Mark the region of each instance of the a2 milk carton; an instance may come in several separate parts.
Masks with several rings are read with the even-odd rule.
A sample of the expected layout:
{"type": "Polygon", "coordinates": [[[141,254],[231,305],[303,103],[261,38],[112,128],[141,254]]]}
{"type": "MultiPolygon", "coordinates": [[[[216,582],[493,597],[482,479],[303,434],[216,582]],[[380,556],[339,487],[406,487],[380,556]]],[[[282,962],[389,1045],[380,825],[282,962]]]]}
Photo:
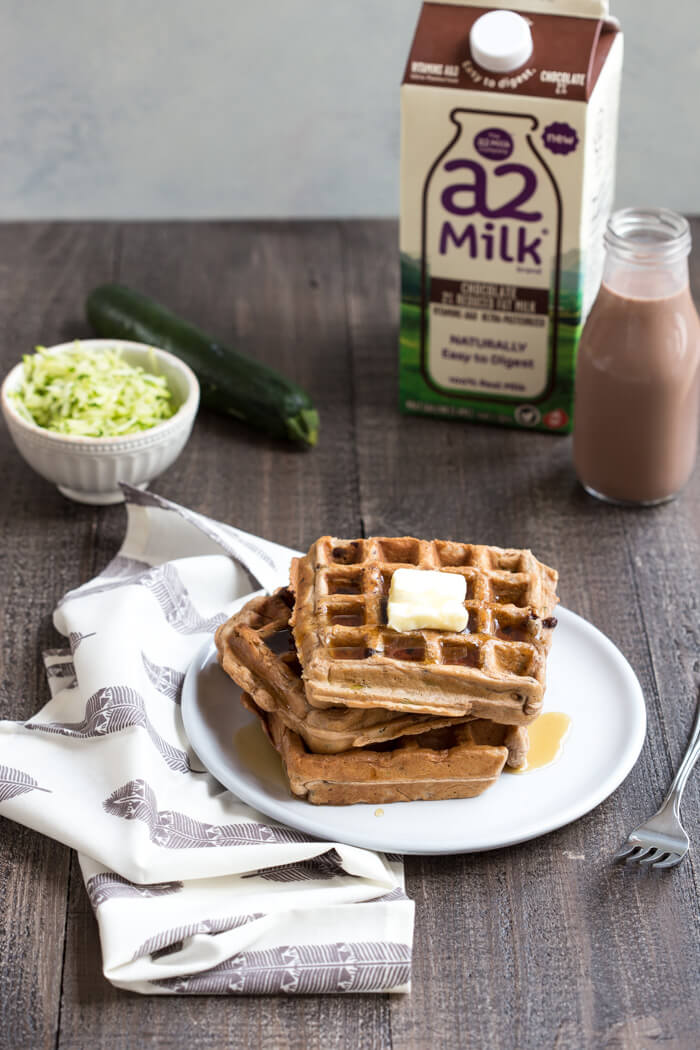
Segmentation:
{"type": "Polygon", "coordinates": [[[581,327],[599,287],[603,261],[603,231],[612,205],[618,104],[623,44],[617,21],[608,18],[607,0],[526,0],[485,4],[464,0],[443,0],[423,3],[402,86],[400,394],[403,411],[505,424],[559,433],[571,430],[575,357],[581,327]]]}

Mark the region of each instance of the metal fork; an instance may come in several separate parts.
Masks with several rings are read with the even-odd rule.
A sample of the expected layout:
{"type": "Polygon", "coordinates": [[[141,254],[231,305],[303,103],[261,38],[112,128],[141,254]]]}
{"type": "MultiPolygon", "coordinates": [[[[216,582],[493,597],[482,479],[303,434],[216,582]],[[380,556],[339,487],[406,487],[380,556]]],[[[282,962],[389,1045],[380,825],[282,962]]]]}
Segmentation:
{"type": "Polygon", "coordinates": [[[680,863],[689,850],[689,839],[680,822],[679,813],[681,798],[689,775],[700,755],[700,705],[699,701],[694,725],[686,752],[659,811],[630,834],[625,844],[615,855],[615,859],[660,869],[670,868],[680,863]]]}

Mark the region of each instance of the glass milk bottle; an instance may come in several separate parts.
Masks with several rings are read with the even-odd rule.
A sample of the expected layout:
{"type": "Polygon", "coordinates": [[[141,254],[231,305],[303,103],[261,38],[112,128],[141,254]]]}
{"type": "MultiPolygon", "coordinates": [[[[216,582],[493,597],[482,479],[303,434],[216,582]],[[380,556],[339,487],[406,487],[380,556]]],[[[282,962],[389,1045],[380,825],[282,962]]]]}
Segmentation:
{"type": "Polygon", "coordinates": [[[664,209],[626,209],[611,216],[605,237],[607,253],[601,288],[585,325],[578,350],[574,422],[574,465],[579,479],[589,494],[610,502],[633,505],[653,505],[671,499],[685,485],[692,471],[696,453],[700,388],[700,322],[689,291],[687,259],[691,243],[688,223],[682,216],[664,209]]]}

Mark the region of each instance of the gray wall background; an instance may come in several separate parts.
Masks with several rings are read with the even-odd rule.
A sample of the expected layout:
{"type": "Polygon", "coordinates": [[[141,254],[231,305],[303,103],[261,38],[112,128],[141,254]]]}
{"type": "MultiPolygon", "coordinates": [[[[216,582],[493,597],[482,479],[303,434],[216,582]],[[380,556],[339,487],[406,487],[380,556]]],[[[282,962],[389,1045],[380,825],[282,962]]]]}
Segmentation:
{"type": "MultiPolygon", "coordinates": [[[[0,218],[95,218],[385,216],[398,212],[399,86],[420,0],[0,0],[0,218]]],[[[686,212],[700,212],[700,3],[696,0],[611,0],[627,36],[620,133],[617,204],[664,204],[686,212]]]]}

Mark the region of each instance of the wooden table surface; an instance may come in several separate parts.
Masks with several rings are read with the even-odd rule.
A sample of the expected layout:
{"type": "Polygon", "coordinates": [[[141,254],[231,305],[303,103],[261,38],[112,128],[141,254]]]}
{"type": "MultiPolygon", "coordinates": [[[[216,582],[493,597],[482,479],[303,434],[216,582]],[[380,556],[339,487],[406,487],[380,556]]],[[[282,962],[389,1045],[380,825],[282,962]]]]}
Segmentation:
{"type": "MultiPolygon", "coordinates": [[[[0,817],[0,1048],[239,1048],[282,1047],[286,1050],[472,1048],[628,1048],[697,1046],[700,1021],[697,921],[700,776],[691,777],[683,809],[694,850],[680,867],[666,874],[624,870],[611,857],[630,829],[657,806],[685,747],[696,700],[700,667],[698,600],[700,468],[679,500],[656,510],[624,510],[596,504],[574,482],[569,438],[400,416],[397,410],[398,233],[392,221],[283,223],[11,224],[0,227],[0,362],[3,373],[37,343],[49,344],[90,334],[82,315],[85,295],[97,283],[119,279],[153,295],[224,341],[279,367],[307,387],[322,412],[321,442],[311,453],[301,453],[203,411],[183,455],[151,488],[209,515],[290,546],[306,548],[317,535],[414,534],[531,548],[560,571],[562,602],[597,625],[619,646],[639,676],[648,706],[648,735],[640,761],[616,793],[584,818],[537,841],[484,854],[406,858],[407,888],[417,907],[412,994],[406,996],[213,998],[144,997],[115,990],[102,977],[97,930],[74,855],[61,845],[0,817]]],[[[2,630],[0,718],[26,719],[49,699],[39,652],[60,642],[51,625],[51,611],[62,594],[99,571],[116,552],[125,523],[124,507],[92,508],[67,501],[23,464],[3,427],[0,431],[0,574],[2,630]]],[[[700,301],[700,259],[694,267],[695,298],[700,301]]]]}

